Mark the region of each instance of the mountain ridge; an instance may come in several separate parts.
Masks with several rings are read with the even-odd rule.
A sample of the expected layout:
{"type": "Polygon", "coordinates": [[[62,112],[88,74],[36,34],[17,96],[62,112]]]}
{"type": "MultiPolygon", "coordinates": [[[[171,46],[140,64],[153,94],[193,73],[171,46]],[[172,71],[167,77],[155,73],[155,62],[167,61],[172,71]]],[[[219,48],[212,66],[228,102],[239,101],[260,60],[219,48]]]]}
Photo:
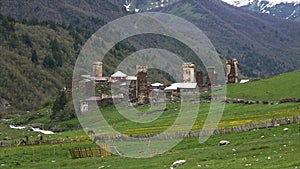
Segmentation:
{"type": "Polygon", "coordinates": [[[285,4],[289,3],[296,4],[294,5],[300,4],[300,0],[221,0],[231,5],[239,7],[245,6],[258,2],[256,3],[267,2],[268,5],[266,6],[270,7],[277,6],[275,5],[281,4],[285,4]]]}
{"type": "Polygon", "coordinates": [[[234,6],[246,9],[260,13],[268,14],[269,15],[280,18],[293,20],[299,22],[300,22],[300,1],[298,0],[221,0],[233,6],[234,6]]]}
{"type": "Polygon", "coordinates": [[[244,72],[250,71],[249,75],[253,73],[259,76],[266,77],[281,73],[300,69],[296,64],[290,68],[289,63],[298,63],[300,55],[299,43],[300,39],[299,23],[287,20],[282,20],[272,17],[233,7],[220,1],[201,1],[187,0],[185,1],[180,1],[161,10],[163,12],[170,13],[176,15],[181,16],[180,12],[174,12],[174,10],[179,11],[181,7],[189,5],[191,16],[193,13],[202,14],[206,17],[202,18],[196,18],[185,16],[184,17],[200,28],[210,39],[220,53],[227,58],[234,57],[238,58],[240,65],[244,72]]]}

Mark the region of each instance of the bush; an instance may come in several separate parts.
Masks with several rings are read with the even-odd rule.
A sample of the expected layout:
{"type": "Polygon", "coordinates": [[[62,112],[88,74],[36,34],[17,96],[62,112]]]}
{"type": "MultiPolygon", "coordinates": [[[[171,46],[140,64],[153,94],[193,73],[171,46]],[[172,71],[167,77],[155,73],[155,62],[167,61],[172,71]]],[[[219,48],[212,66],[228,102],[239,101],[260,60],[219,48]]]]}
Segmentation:
{"type": "Polygon", "coordinates": [[[49,106],[53,104],[54,102],[51,98],[47,97],[49,98],[44,99],[41,104],[42,107],[44,108],[49,106]]]}

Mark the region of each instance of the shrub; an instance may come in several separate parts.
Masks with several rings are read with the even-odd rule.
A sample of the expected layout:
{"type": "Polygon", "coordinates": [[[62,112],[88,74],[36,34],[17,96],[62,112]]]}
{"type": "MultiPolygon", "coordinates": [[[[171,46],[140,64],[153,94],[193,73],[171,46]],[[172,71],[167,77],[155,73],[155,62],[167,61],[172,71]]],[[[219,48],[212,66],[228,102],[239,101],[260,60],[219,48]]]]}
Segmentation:
{"type": "Polygon", "coordinates": [[[52,99],[48,97],[49,98],[44,99],[41,104],[43,108],[47,107],[53,104],[54,102],[52,99]]]}

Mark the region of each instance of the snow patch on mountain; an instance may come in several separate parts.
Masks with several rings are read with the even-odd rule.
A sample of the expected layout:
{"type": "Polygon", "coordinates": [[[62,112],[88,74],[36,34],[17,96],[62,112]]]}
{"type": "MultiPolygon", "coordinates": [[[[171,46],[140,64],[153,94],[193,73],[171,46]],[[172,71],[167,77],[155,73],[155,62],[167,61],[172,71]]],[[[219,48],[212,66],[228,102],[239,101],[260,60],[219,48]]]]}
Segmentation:
{"type": "MultiPolygon", "coordinates": [[[[258,4],[265,4],[265,3],[267,4],[266,7],[272,7],[277,5],[280,4],[285,3],[283,4],[291,3],[296,4],[294,5],[300,4],[300,0],[258,0],[258,4]]],[[[256,1],[257,0],[221,0],[229,4],[234,6],[241,7],[245,6],[250,5],[256,1]]]]}
{"type": "Polygon", "coordinates": [[[249,5],[249,4],[253,3],[253,0],[222,0],[222,1],[234,6],[240,7],[249,5]]]}
{"type": "Polygon", "coordinates": [[[248,9],[252,11],[256,11],[256,12],[268,14],[275,17],[293,20],[299,22],[300,20],[300,0],[221,0],[224,1],[224,2],[234,6],[243,8],[248,9]]]}

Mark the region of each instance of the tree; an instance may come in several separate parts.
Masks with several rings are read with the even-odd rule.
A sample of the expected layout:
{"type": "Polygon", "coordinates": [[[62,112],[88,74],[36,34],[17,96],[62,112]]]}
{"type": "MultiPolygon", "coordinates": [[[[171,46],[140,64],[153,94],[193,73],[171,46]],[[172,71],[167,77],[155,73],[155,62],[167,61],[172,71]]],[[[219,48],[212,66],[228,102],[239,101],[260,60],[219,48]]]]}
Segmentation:
{"type": "Polygon", "coordinates": [[[55,61],[55,65],[61,67],[63,63],[62,58],[60,52],[55,52],[57,51],[53,52],[53,57],[55,61]]]}
{"type": "Polygon", "coordinates": [[[32,43],[28,34],[27,33],[22,36],[23,40],[23,41],[27,46],[32,47],[33,44],[32,43]]]}
{"type": "Polygon", "coordinates": [[[2,25],[6,30],[10,32],[14,32],[15,31],[14,24],[15,23],[9,21],[13,21],[11,19],[6,16],[5,15],[2,19],[2,25]]]}
{"type": "Polygon", "coordinates": [[[59,91],[59,95],[57,98],[54,102],[52,108],[51,119],[59,121],[63,121],[73,119],[75,116],[75,110],[71,97],[68,96],[65,91],[61,91],[60,93],[59,91]]]}
{"type": "Polygon", "coordinates": [[[52,58],[51,56],[47,56],[44,58],[43,65],[45,68],[50,68],[51,69],[55,67],[55,62],[52,58]]]}
{"type": "Polygon", "coordinates": [[[75,118],[75,110],[72,100],[70,100],[65,106],[63,111],[64,115],[64,120],[69,120],[75,118]]]}
{"type": "Polygon", "coordinates": [[[19,41],[18,36],[14,33],[12,34],[11,35],[9,40],[10,42],[10,46],[13,48],[18,48],[19,46],[19,41]]]}
{"type": "Polygon", "coordinates": [[[53,53],[54,52],[59,52],[60,50],[59,44],[56,38],[50,42],[51,48],[53,53]]]}
{"type": "Polygon", "coordinates": [[[62,120],[64,119],[62,119],[63,117],[59,114],[62,114],[63,109],[64,111],[65,105],[66,105],[68,101],[65,91],[61,91],[59,94],[59,95],[53,104],[52,109],[51,119],[62,120]]]}
{"type": "Polygon", "coordinates": [[[53,21],[49,21],[50,27],[52,29],[55,31],[58,31],[57,24],[53,21]]]}
{"type": "Polygon", "coordinates": [[[32,49],[31,52],[31,59],[32,63],[37,64],[38,64],[38,58],[36,50],[32,49]]]}

